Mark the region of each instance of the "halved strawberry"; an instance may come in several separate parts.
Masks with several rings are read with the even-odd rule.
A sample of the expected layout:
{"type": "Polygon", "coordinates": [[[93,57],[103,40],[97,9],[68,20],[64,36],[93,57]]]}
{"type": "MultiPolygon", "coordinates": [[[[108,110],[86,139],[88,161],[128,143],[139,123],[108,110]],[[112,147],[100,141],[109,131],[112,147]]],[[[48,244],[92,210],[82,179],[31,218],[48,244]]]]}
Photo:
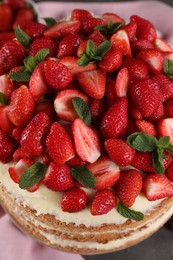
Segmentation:
{"type": "Polygon", "coordinates": [[[170,138],[170,142],[173,143],[173,118],[168,118],[164,119],[161,119],[158,123],[157,129],[159,136],[169,136],[170,138]]]}
{"type": "Polygon", "coordinates": [[[18,147],[20,148],[17,148],[13,154],[13,160],[16,162],[20,161],[19,160],[24,158],[32,160],[33,159],[31,155],[30,156],[26,149],[21,148],[23,147],[18,147]]]}
{"type": "Polygon", "coordinates": [[[93,71],[89,71],[81,72],[81,73],[77,75],[77,81],[78,81],[81,88],[86,94],[95,99],[99,99],[103,98],[105,92],[106,80],[106,74],[100,70],[91,70],[93,71]]]}
{"type": "Polygon", "coordinates": [[[65,36],[70,33],[78,33],[80,31],[81,27],[81,21],[78,20],[74,21],[62,21],[58,22],[43,32],[44,36],[49,37],[55,39],[61,39],[65,36]]]}
{"type": "Polygon", "coordinates": [[[142,119],[138,119],[137,121],[136,119],[136,124],[139,130],[139,132],[142,132],[146,134],[152,135],[156,137],[157,133],[156,132],[155,126],[150,122],[142,119]]]}
{"type": "Polygon", "coordinates": [[[63,164],[75,156],[75,152],[72,141],[69,135],[63,126],[56,122],[54,122],[51,127],[49,134],[47,136],[46,140],[46,144],[47,152],[50,157],[54,162],[58,163],[63,164]]]}
{"type": "Polygon", "coordinates": [[[70,169],[67,165],[63,164],[59,164],[54,162],[51,162],[49,165],[45,175],[43,181],[47,188],[48,188],[54,191],[63,191],[73,187],[75,184],[74,180],[71,175],[70,170],[70,169]]]}
{"type": "Polygon", "coordinates": [[[87,166],[86,166],[94,175],[96,182],[95,190],[96,189],[105,189],[111,187],[116,183],[119,178],[120,174],[120,170],[118,166],[110,159],[107,157],[100,157],[96,162],[87,164],[87,166]]]}
{"type": "Polygon", "coordinates": [[[69,34],[64,37],[63,38],[60,42],[58,46],[58,50],[57,57],[60,58],[67,56],[76,56],[77,50],[79,45],[81,44],[82,40],[80,36],[76,34],[69,34]]]}
{"type": "Polygon", "coordinates": [[[85,103],[89,105],[90,101],[90,99],[88,96],[76,89],[66,89],[68,90],[63,90],[58,93],[54,101],[54,107],[57,114],[59,118],[60,118],[67,121],[74,121],[74,119],[78,117],[78,116],[73,106],[72,102],[72,98],[76,97],[80,97],[85,103]]]}
{"type": "Polygon", "coordinates": [[[118,72],[117,74],[114,88],[115,94],[118,97],[127,97],[128,92],[128,88],[130,81],[130,76],[127,68],[121,68],[118,72]]]}
{"type": "Polygon", "coordinates": [[[173,186],[166,176],[158,174],[152,173],[154,174],[150,174],[145,177],[143,183],[143,191],[145,195],[149,201],[153,201],[167,197],[169,197],[173,196],[173,186]]]}
{"type": "Polygon", "coordinates": [[[31,43],[29,50],[29,55],[34,56],[36,55],[36,53],[44,48],[45,48],[49,49],[49,53],[48,56],[52,57],[56,56],[57,50],[57,43],[51,39],[47,37],[40,37],[36,39],[31,43]]]}
{"type": "Polygon", "coordinates": [[[122,171],[118,180],[115,185],[115,192],[116,194],[119,198],[122,203],[127,207],[131,207],[134,203],[136,199],[136,198],[140,193],[142,189],[143,180],[142,179],[142,175],[139,171],[135,170],[129,170],[125,171],[122,171]]]}
{"type": "Polygon", "coordinates": [[[79,9],[75,8],[77,9],[73,9],[71,13],[71,20],[77,20],[82,21],[82,20],[87,18],[91,18],[92,16],[90,12],[84,9],[79,9]]]}
{"type": "Polygon", "coordinates": [[[91,214],[95,216],[96,215],[101,215],[106,214],[116,206],[118,201],[113,191],[106,189],[105,190],[97,191],[95,195],[93,196],[91,204],[90,209],[91,214]]]}
{"type": "MultiPolygon", "coordinates": [[[[13,90],[13,85],[12,81],[9,77],[8,74],[3,74],[5,75],[0,76],[0,93],[3,93],[5,96],[7,100],[9,100],[11,96],[11,94],[13,90]]],[[[0,105],[1,107],[1,103],[0,105]]]]}
{"type": "Polygon", "coordinates": [[[109,21],[112,21],[114,23],[122,23],[123,22],[124,23],[125,22],[123,18],[122,18],[116,14],[114,13],[107,12],[102,14],[102,18],[106,23],[107,25],[109,21]]]}
{"type": "Polygon", "coordinates": [[[37,65],[32,74],[29,83],[29,89],[33,98],[35,102],[40,103],[45,100],[46,100],[46,98],[52,94],[53,94],[53,90],[52,89],[49,85],[45,77],[44,68],[44,62],[45,61],[41,62],[37,65]]]}
{"type": "Polygon", "coordinates": [[[115,33],[112,35],[110,40],[112,44],[112,46],[116,48],[121,52],[123,56],[127,57],[131,57],[132,56],[131,51],[131,49],[129,39],[127,33],[124,29],[121,29],[119,30],[115,33]]]}
{"type": "Polygon", "coordinates": [[[8,110],[9,106],[2,106],[4,107],[0,107],[0,128],[6,132],[10,134],[11,134],[14,127],[15,127],[13,123],[12,123],[8,117],[8,110]]]}
{"type": "Polygon", "coordinates": [[[161,38],[156,38],[155,43],[154,41],[155,48],[162,52],[173,52],[173,50],[169,44],[164,40],[161,38]]]}
{"type": "Polygon", "coordinates": [[[13,154],[16,148],[16,145],[14,141],[6,132],[1,129],[0,130],[0,161],[3,163],[7,163],[11,161],[13,157],[13,154]]]}
{"type": "Polygon", "coordinates": [[[84,161],[93,163],[94,162],[100,157],[101,153],[101,144],[99,139],[96,133],[81,120],[81,119],[78,118],[74,120],[72,127],[72,132],[74,140],[75,146],[76,151],[79,157],[84,161]]]}
{"type": "Polygon", "coordinates": [[[124,30],[126,31],[130,41],[132,42],[134,40],[137,30],[137,24],[135,22],[131,22],[129,23],[124,26],[124,30]]]}

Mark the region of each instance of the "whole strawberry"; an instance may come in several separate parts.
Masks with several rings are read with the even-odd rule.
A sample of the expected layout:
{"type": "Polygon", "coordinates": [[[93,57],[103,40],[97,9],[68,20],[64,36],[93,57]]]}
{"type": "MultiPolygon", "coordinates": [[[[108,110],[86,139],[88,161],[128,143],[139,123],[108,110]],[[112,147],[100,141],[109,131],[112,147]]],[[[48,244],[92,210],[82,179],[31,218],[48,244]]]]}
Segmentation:
{"type": "Polygon", "coordinates": [[[57,45],[56,42],[49,38],[45,37],[40,37],[36,39],[31,43],[29,50],[29,55],[34,56],[35,56],[37,52],[44,48],[50,49],[49,50],[49,56],[51,57],[56,56],[57,49],[57,45]]]}
{"type": "Polygon", "coordinates": [[[129,171],[124,171],[120,173],[120,176],[118,180],[115,185],[115,192],[116,194],[119,198],[122,203],[127,207],[131,207],[134,203],[136,199],[136,198],[139,194],[141,192],[143,183],[142,176],[140,172],[136,170],[127,170],[129,171]]]}
{"type": "Polygon", "coordinates": [[[8,4],[1,4],[0,7],[0,32],[3,31],[10,31],[12,29],[13,13],[11,6],[8,4]]]}
{"type": "Polygon", "coordinates": [[[16,145],[12,138],[5,132],[4,131],[0,129],[0,161],[3,163],[7,163],[11,161],[13,157],[13,154],[16,148],[16,145]]]}
{"type": "Polygon", "coordinates": [[[75,34],[69,34],[63,38],[60,42],[58,48],[58,50],[57,57],[60,58],[70,55],[72,56],[76,56],[77,51],[78,47],[82,41],[81,37],[79,35],[75,34]]]}
{"type": "Polygon", "coordinates": [[[72,187],[74,188],[69,189],[66,191],[64,193],[61,200],[61,207],[63,211],[68,212],[78,212],[85,208],[87,204],[88,198],[85,191],[77,187],[72,187]]]}

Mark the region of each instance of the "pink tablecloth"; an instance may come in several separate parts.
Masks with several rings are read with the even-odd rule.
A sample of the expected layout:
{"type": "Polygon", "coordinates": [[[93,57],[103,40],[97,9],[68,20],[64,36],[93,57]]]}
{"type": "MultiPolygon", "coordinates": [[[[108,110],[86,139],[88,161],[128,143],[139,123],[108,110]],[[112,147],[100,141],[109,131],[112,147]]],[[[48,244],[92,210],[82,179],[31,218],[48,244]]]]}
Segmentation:
{"type": "MultiPolygon", "coordinates": [[[[115,12],[128,21],[130,14],[138,14],[146,18],[151,20],[157,28],[169,42],[173,45],[173,9],[170,7],[160,2],[154,1],[131,1],[133,2],[119,3],[76,3],[44,2],[37,5],[40,13],[40,17],[48,17],[61,18],[70,14],[70,11],[74,8],[85,8],[97,14],[100,14],[104,12],[115,12]]],[[[7,215],[0,209],[0,259],[7,260],[17,260],[21,259],[26,260],[39,260],[37,259],[45,260],[49,259],[50,260],[82,260],[82,256],[61,252],[45,246],[41,245],[28,236],[19,231],[12,223],[7,215]]]]}

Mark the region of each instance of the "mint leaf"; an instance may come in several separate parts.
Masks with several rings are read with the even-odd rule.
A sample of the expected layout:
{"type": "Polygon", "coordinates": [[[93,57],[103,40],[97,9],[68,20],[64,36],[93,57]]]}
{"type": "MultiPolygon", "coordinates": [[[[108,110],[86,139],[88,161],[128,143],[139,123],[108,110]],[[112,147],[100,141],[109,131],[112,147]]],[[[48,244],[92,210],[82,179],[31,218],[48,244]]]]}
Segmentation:
{"type": "Polygon", "coordinates": [[[95,50],[94,43],[92,40],[88,40],[87,42],[86,49],[86,54],[90,60],[91,59],[92,59],[95,54],[95,50]]]}
{"type": "Polygon", "coordinates": [[[6,97],[4,93],[0,92],[0,104],[4,106],[8,104],[7,99],[6,101],[6,97]]]}
{"type": "Polygon", "coordinates": [[[86,125],[90,126],[91,124],[91,114],[89,108],[85,102],[83,101],[84,100],[78,97],[74,97],[73,99],[72,97],[72,102],[75,109],[79,117],[86,125]]]}
{"type": "Polygon", "coordinates": [[[81,55],[83,56],[78,60],[78,65],[82,67],[87,66],[90,62],[90,60],[86,54],[81,55]]]}
{"type": "Polygon", "coordinates": [[[71,168],[71,172],[74,179],[78,181],[84,186],[88,188],[94,188],[96,184],[95,178],[92,172],[91,172],[86,168],[83,166],[77,166],[73,168],[71,168]]]}
{"type": "Polygon", "coordinates": [[[165,150],[172,154],[173,154],[173,144],[170,143],[169,145],[165,150]]]}
{"type": "Polygon", "coordinates": [[[20,178],[19,181],[19,187],[22,189],[28,189],[32,187],[36,184],[42,179],[45,174],[47,170],[47,168],[46,164],[45,164],[38,162],[29,167],[23,174],[20,178]]]}
{"type": "Polygon", "coordinates": [[[163,69],[165,73],[169,78],[173,79],[173,64],[171,60],[167,59],[165,59],[164,62],[163,69]]]}
{"type": "Polygon", "coordinates": [[[94,29],[94,30],[98,30],[104,34],[107,35],[107,26],[105,25],[97,25],[99,26],[95,26],[94,29]]]}
{"type": "Polygon", "coordinates": [[[170,137],[168,136],[162,136],[164,137],[160,137],[157,144],[157,147],[164,149],[165,149],[169,146],[170,142],[170,137]]]}
{"type": "Polygon", "coordinates": [[[112,45],[110,41],[107,40],[103,42],[97,47],[96,47],[95,51],[95,55],[93,56],[99,56],[103,58],[103,57],[110,49],[112,45]]]}
{"type": "Polygon", "coordinates": [[[19,42],[27,49],[29,49],[30,46],[32,41],[32,38],[23,31],[20,27],[21,26],[17,26],[14,32],[15,32],[16,37],[19,42]]]}
{"type": "Polygon", "coordinates": [[[9,76],[11,79],[11,80],[19,82],[28,82],[30,80],[31,74],[29,71],[22,70],[20,71],[15,72],[11,72],[10,71],[9,76]]]}
{"type": "Polygon", "coordinates": [[[33,56],[29,56],[25,58],[24,61],[24,65],[27,71],[31,72],[32,73],[36,66],[37,65],[35,60],[33,56]]]}
{"type": "Polygon", "coordinates": [[[118,205],[117,210],[119,213],[120,214],[126,218],[132,219],[138,221],[139,221],[143,220],[144,216],[144,214],[138,211],[135,211],[125,206],[124,205],[122,202],[119,202],[118,205]]]}
{"type": "Polygon", "coordinates": [[[44,48],[42,49],[36,53],[36,55],[34,57],[35,61],[37,65],[42,61],[44,61],[47,56],[50,52],[51,51],[47,48],[44,48]]]}
{"type": "Polygon", "coordinates": [[[110,20],[108,23],[107,34],[111,35],[117,32],[124,24],[125,23],[121,22],[114,23],[110,20]]]}
{"type": "Polygon", "coordinates": [[[163,174],[165,170],[163,162],[163,152],[164,150],[157,147],[157,149],[156,147],[152,154],[152,163],[155,170],[158,174],[163,174]]]}
{"type": "Polygon", "coordinates": [[[46,25],[46,26],[50,27],[57,23],[55,19],[48,17],[44,17],[46,18],[41,18],[45,21],[46,25]]]}
{"type": "Polygon", "coordinates": [[[157,145],[157,139],[151,135],[145,134],[141,132],[137,132],[132,134],[127,138],[127,142],[130,146],[139,151],[146,152],[150,152],[154,150],[157,145]]]}

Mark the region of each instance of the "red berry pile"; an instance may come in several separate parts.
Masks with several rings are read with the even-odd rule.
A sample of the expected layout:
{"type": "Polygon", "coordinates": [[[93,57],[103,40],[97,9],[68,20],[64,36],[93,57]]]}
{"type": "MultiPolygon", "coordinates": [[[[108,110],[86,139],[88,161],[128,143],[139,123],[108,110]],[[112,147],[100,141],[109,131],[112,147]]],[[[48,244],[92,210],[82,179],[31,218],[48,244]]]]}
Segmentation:
{"type": "Polygon", "coordinates": [[[61,206],[63,211],[74,212],[80,211],[89,205],[91,214],[96,215],[106,214],[115,206],[120,214],[139,220],[143,219],[143,214],[130,209],[141,192],[151,201],[173,196],[173,164],[172,160],[173,148],[173,64],[171,60],[173,50],[166,41],[157,37],[156,29],[150,21],[136,15],[131,16],[128,24],[123,19],[114,13],[106,13],[96,19],[88,10],[73,9],[69,20],[57,21],[51,18],[45,18],[46,25],[29,20],[20,21],[17,14],[23,10],[23,6],[12,6],[11,3],[16,1],[6,1],[0,8],[15,8],[15,18],[2,24],[10,27],[2,28],[0,24],[0,31],[15,29],[14,33],[16,38],[5,42],[0,49],[0,162],[7,163],[12,160],[16,162],[15,166],[9,168],[9,174],[12,180],[19,184],[20,188],[33,192],[43,185],[56,192],[63,192],[61,206]],[[93,197],[89,199],[86,190],[91,189],[95,191],[93,197]]]}

